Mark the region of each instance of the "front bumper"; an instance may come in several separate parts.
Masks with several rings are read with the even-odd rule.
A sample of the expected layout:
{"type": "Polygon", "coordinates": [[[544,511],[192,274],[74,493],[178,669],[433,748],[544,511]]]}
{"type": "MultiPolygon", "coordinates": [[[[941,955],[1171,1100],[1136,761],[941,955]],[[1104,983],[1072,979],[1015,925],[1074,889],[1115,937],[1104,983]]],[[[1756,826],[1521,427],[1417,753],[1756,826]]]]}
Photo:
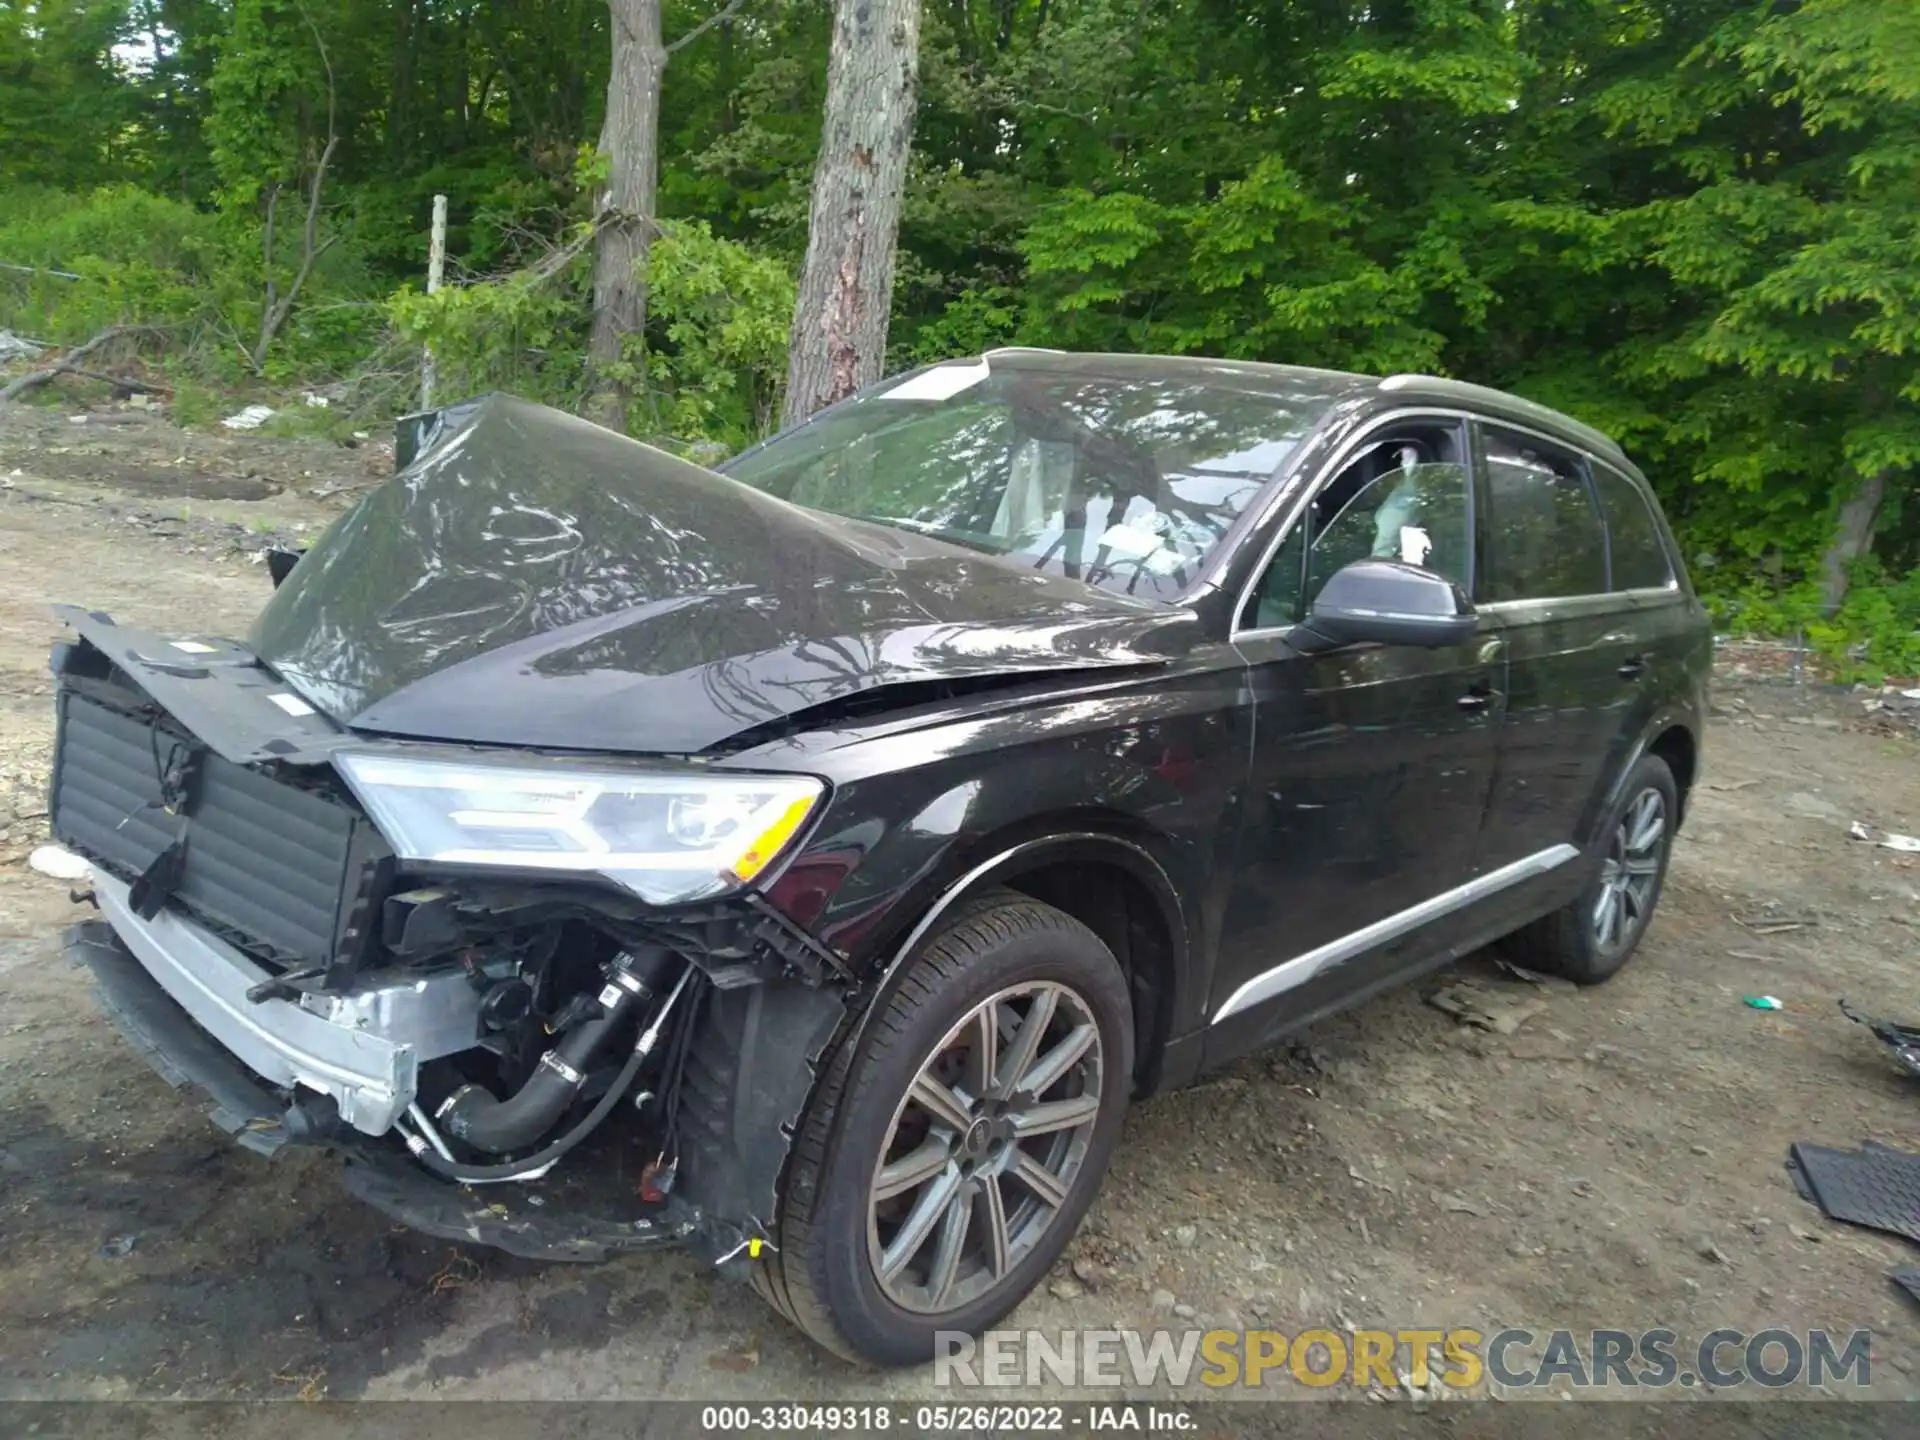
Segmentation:
{"type": "Polygon", "coordinates": [[[95,899],[114,933],[150,976],[192,1021],[260,1078],[284,1090],[299,1086],[333,1097],[344,1122],[367,1135],[382,1135],[415,1099],[418,1064],[472,1046],[478,1031],[478,995],[458,972],[301,998],[250,1000],[247,991],[273,978],[270,973],[210,932],[169,910],[144,920],[130,907],[128,886],[96,869],[92,881],[95,899]]]}
{"type": "MultiPolygon", "coordinates": [[[[483,1194],[430,1177],[394,1148],[351,1137],[328,1142],[348,1163],[343,1177],[348,1191],[405,1226],[446,1239],[484,1245],[538,1260],[597,1261],[630,1252],[684,1246],[699,1224],[699,1212],[674,1197],[650,1216],[625,1220],[584,1217],[530,1204],[522,1186],[489,1186],[483,1194]]],[[[91,969],[102,1009],[120,1032],[171,1086],[199,1090],[211,1100],[210,1118],[243,1145],[269,1157],[289,1142],[280,1101],[178,1003],[111,926],[94,920],[72,928],[67,940],[69,958],[91,969]]],[[[106,910],[110,898],[97,878],[96,892],[106,910]]]]}

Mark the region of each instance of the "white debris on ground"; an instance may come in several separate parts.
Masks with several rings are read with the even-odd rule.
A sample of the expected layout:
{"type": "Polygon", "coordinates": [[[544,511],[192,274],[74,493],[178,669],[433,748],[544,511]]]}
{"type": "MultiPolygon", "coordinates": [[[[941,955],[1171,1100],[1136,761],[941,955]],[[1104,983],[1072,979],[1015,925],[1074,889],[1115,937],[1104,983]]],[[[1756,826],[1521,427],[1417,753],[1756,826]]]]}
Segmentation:
{"type": "Polygon", "coordinates": [[[221,426],[234,430],[249,430],[257,428],[276,413],[271,407],[255,403],[221,420],[221,426]]]}
{"type": "Polygon", "coordinates": [[[89,861],[59,845],[43,845],[32,851],[28,858],[30,869],[56,879],[70,881],[84,879],[90,872],[89,861]]]}
{"type": "Polygon", "coordinates": [[[45,348],[38,343],[4,329],[0,329],[0,364],[18,360],[30,360],[40,355],[45,348]]]}

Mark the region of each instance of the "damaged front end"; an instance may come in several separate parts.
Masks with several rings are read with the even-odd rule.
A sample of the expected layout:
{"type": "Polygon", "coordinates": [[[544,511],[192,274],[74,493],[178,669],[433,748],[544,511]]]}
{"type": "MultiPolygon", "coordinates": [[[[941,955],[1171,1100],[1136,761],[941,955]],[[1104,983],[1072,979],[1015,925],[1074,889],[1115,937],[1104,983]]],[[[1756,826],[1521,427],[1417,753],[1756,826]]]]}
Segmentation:
{"type": "Polygon", "coordinates": [[[410,1225],[531,1255],[583,1259],[676,1240],[721,1258],[771,1242],[787,1145],[860,990],[848,962],[767,897],[826,825],[827,781],[745,758],[752,745],[840,714],[989,685],[1161,663],[1190,635],[1192,615],[1017,567],[908,530],[810,511],[556,411],[495,395],[434,417],[401,471],[368,492],[304,553],[274,565],[275,588],[246,641],[147,634],[71,606],[57,612],[77,637],[55,649],[59,727],[50,811],[55,838],[90,863],[104,921],[75,940],[122,1025],[168,1074],[212,1092],[219,1121],[257,1150],[318,1143],[346,1154],[352,1188],[410,1225]]]}
{"type": "MultiPolygon", "coordinates": [[[[423,861],[420,845],[394,844],[344,777],[356,756],[393,757],[322,721],[238,647],[175,642],[67,611],[81,638],[57,648],[58,730],[51,809],[54,838],[89,862],[100,919],[75,928],[69,949],[92,969],[106,1012],[166,1079],[209,1095],[215,1122],[257,1153],[318,1144],[345,1156],[348,1189],[400,1221],[428,1232],[545,1259],[592,1260],[661,1245],[686,1245],[718,1262],[771,1243],[787,1141],[848,1012],[842,961],[749,888],[660,904],[592,875],[423,861]]],[[[524,797],[518,815],[497,816],[500,844],[529,843],[524,797]]],[[[739,814],[695,816],[710,829],[739,814]]]]}

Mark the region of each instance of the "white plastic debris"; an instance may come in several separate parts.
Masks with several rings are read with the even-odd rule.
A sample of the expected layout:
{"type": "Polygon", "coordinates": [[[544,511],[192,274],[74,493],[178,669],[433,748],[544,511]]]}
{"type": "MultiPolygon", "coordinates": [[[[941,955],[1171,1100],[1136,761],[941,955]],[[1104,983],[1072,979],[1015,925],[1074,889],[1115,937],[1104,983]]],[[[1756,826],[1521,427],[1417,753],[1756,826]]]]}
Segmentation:
{"type": "Polygon", "coordinates": [[[1890,832],[1880,842],[1882,847],[1898,852],[1920,854],[1920,838],[1890,832]]]}
{"type": "Polygon", "coordinates": [[[1900,692],[1903,698],[1920,701],[1920,687],[1909,689],[1905,689],[1900,692]]]}
{"type": "Polygon", "coordinates": [[[306,392],[303,396],[304,403],[310,408],[329,408],[330,402],[328,398],[314,392],[306,392]]]}
{"type": "Polygon", "coordinates": [[[258,404],[249,406],[234,414],[224,418],[220,423],[226,428],[237,430],[248,430],[259,427],[263,422],[272,417],[275,412],[270,406],[258,404]]]}
{"type": "Polygon", "coordinates": [[[71,881],[83,879],[90,875],[91,866],[87,860],[61,846],[49,844],[41,846],[32,851],[27,860],[31,869],[56,879],[71,881]]]}
{"type": "Polygon", "coordinates": [[[1857,841],[1871,841],[1873,832],[1864,824],[1857,821],[1850,824],[1848,833],[1850,838],[1857,841]]]}
{"type": "Polygon", "coordinates": [[[35,342],[14,334],[8,330],[0,329],[0,363],[21,359],[31,359],[41,354],[44,347],[35,342]]]}

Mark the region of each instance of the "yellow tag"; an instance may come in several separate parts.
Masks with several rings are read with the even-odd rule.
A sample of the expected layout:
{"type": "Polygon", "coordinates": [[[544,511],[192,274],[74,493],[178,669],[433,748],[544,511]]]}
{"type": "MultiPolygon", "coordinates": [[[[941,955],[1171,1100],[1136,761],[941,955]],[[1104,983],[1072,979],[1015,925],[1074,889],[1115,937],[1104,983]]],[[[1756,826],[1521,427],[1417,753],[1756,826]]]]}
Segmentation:
{"type": "Polygon", "coordinates": [[[763,1242],[759,1237],[749,1238],[748,1249],[749,1257],[757,1260],[760,1256],[763,1242]]]}

